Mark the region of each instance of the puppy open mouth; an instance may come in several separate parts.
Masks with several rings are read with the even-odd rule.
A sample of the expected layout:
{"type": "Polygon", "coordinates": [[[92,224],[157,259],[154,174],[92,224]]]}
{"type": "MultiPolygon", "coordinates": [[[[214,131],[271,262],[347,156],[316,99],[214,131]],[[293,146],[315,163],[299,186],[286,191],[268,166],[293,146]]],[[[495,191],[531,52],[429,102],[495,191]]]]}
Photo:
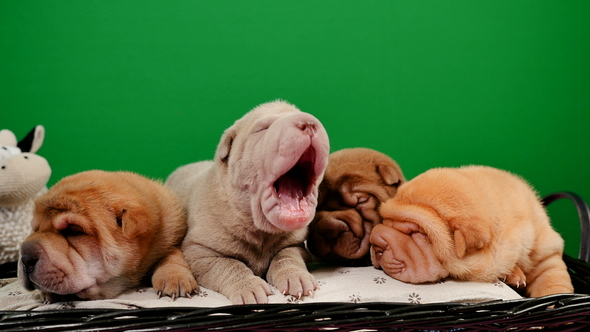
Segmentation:
{"type": "Polygon", "coordinates": [[[290,168],[276,180],[273,185],[278,202],[280,206],[279,219],[284,230],[301,228],[309,221],[315,209],[315,203],[309,202],[309,197],[317,181],[317,176],[315,172],[316,154],[313,147],[309,146],[291,168],[290,168]]]}

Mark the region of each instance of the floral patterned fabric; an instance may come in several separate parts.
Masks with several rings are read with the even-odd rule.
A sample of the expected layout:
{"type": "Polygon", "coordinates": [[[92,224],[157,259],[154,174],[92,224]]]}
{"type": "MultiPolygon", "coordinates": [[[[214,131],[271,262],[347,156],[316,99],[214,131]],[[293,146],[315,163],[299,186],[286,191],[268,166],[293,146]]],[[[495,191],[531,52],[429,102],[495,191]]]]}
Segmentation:
{"type": "MultiPolygon", "coordinates": [[[[395,302],[421,304],[439,302],[478,302],[501,299],[508,300],[522,298],[513,289],[500,281],[492,283],[480,283],[446,280],[431,284],[416,285],[400,282],[386,275],[383,271],[370,267],[334,267],[319,265],[309,266],[320,287],[312,297],[303,297],[299,299],[293,296],[283,296],[275,289],[275,294],[269,297],[270,303],[350,302],[358,303],[367,302],[395,302]]],[[[57,310],[73,308],[104,308],[127,309],[178,306],[213,307],[231,305],[230,300],[218,293],[201,287],[200,291],[191,298],[180,298],[175,301],[167,297],[159,299],[152,288],[140,288],[121,295],[115,299],[91,301],[80,301],[45,304],[41,302],[39,291],[30,292],[24,289],[16,279],[2,279],[0,283],[0,310],[57,310]]]]}

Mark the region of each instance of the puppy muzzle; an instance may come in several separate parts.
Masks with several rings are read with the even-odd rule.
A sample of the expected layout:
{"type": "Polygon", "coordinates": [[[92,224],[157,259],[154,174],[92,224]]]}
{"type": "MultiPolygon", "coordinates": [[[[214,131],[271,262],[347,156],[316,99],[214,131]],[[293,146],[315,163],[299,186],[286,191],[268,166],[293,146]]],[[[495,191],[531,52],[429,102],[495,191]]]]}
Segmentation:
{"type": "Polygon", "coordinates": [[[40,251],[36,243],[28,242],[24,242],[21,248],[21,256],[18,263],[18,276],[26,290],[33,290],[36,288],[35,285],[31,279],[31,276],[35,271],[36,266],[39,260],[40,255],[40,251]]]}

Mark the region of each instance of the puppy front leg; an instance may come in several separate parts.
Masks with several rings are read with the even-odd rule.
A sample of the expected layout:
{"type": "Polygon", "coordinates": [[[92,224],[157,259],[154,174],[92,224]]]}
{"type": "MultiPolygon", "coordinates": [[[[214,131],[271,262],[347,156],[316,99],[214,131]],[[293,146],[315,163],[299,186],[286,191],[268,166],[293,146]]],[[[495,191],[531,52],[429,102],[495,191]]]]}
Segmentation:
{"type": "Polygon", "coordinates": [[[273,294],[271,289],[267,282],[255,275],[249,267],[239,260],[229,257],[219,256],[214,252],[199,246],[194,246],[190,249],[190,256],[187,252],[187,257],[191,257],[189,264],[198,281],[201,286],[220,293],[226,297],[234,304],[264,304],[268,302],[268,296],[273,294]]]}
{"type": "Polygon", "coordinates": [[[267,275],[267,279],[269,283],[278,288],[283,295],[287,294],[295,296],[299,298],[304,295],[311,296],[315,290],[319,288],[314,276],[308,271],[305,263],[305,259],[309,254],[302,247],[287,247],[277,253],[271,262],[267,275]]]}
{"type": "Polygon", "coordinates": [[[198,285],[180,249],[176,248],[175,247],[172,253],[160,260],[156,266],[152,278],[152,284],[155,291],[159,296],[170,296],[174,301],[178,296],[191,298],[191,294],[199,290],[198,285]]]}

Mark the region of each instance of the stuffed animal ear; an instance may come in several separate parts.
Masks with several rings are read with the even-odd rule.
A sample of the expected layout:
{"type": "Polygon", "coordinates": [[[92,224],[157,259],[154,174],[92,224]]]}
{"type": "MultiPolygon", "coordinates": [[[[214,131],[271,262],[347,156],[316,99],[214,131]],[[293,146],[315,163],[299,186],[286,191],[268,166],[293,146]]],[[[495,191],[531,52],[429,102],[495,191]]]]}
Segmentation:
{"type": "Polygon", "coordinates": [[[229,157],[233,142],[237,134],[236,130],[233,126],[227,129],[226,129],[223,135],[217,148],[216,157],[220,159],[224,163],[226,163],[229,157]]]}
{"type": "Polygon", "coordinates": [[[44,136],[45,132],[43,125],[38,125],[29,132],[26,137],[19,141],[17,145],[21,150],[23,152],[28,152],[33,153],[37,152],[40,148],[44,140],[44,136]]]}
{"type": "Polygon", "coordinates": [[[126,238],[130,239],[135,238],[142,235],[148,231],[149,225],[149,221],[148,216],[142,208],[138,206],[127,206],[124,208],[119,210],[116,217],[118,226],[121,227],[123,233],[126,238]]]}
{"type": "Polygon", "coordinates": [[[381,164],[377,165],[377,171],[381,177],[385,184],[390,185],[395,185],[395,184],[399,185],[403,179],[403,175],[394,167],[391,165],[384,164],[381,164]]]}
{"type": "Polygon", "coordinates": [[[2,129],[4,130],[0,130],[0,145],[10,146],[15,147],[17,146],[17,141],[16,137],[13,132],[7,129],[2,129]]]}

